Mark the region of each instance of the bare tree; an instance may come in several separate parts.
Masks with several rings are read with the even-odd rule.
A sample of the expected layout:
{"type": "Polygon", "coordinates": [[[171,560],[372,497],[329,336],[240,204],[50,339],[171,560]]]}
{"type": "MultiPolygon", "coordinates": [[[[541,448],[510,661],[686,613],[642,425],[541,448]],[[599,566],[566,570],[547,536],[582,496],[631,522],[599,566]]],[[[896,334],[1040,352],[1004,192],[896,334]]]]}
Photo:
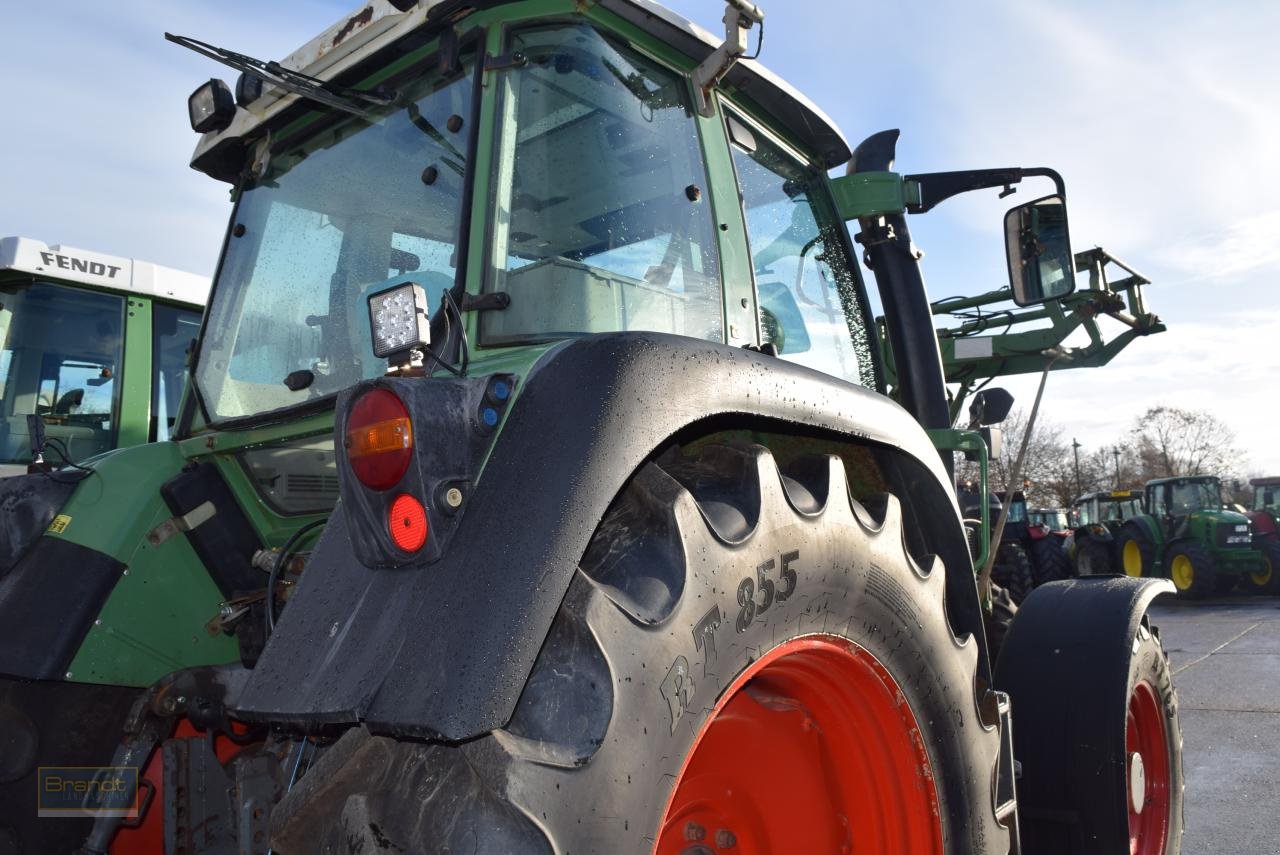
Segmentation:
{"type": "Polygon", "coordinates": [[[1185,475],[1215,475],[1226,478],[1242,470],[1242,454],[1235,446],[1235,434],[1229,427],[1210,412],[1201,410],[1188,410],[1165,406],[1151,408],[1134,423],[1134,444],[1144,479],[1185,475]]]}

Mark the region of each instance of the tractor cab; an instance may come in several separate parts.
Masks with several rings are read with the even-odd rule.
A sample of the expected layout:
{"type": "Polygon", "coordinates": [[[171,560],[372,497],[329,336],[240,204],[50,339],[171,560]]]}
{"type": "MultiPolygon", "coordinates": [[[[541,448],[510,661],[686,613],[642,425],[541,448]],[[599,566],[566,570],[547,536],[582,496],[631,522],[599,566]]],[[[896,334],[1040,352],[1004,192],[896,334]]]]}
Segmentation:
{"type": "MultiPolygon", "coordinates": [[[[1148,482],[1145,489],[1145,505],[1151,515],[1160,520],[1166,536],[1172,538],[1186,535],[1193,524],[1232,524],[1240,514],[1227,510],[1222,497],[1220,479],[1210,476],[1159,479],[1148,482]]],[[[1239,542],[1238,538],[1224,541],[1224,545],[1239,542]]]]}
{"type": "Polygon", "coordinates": [[[1250,484],[1253,488],[1253,495],[1249,515],[1257,533],[1275,535],[1277,531],[1277,517],[1280,517],[1280,477],[1251,478],[1250,484]]]}
{"type": "Polygon", "coordinates": [[[1080,497],[1073,505],[1077,520],[1075,527],[1098,525],[1114,530],[1122,522],[1142,513],[1142,493],[1138,491],[1123,490],[1088,493],[1080,497]]]}
{"type": "Polygon", "coordinates": [[[173,430],[185,381],[187,351],[195,336],[209,283],[202,277],[142,261],[19,237],[0,238],[0,476],[26,473],[28,465],[47,451],[50,466],[81,462],[111,449],[168,438],[173,430]]]}
{"type": "Polygon", "coordinates": [[[1069,514],[1067,509],[1059,508],[1048,509],[1044,508],[1028,509],[1028,520],[1032,525],[1041,526],[1051,532],[1062,532],[1070,529],[1069,514]]]}

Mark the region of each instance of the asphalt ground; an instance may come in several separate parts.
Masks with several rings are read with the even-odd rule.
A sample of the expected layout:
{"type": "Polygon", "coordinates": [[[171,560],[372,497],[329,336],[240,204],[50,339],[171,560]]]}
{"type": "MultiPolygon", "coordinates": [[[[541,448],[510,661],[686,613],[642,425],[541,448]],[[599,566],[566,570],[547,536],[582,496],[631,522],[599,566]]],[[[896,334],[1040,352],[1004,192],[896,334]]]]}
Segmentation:
{"type": "Polygon", "coordinates": [[[1173,667],[1184,741],[1185,817],[1184,855],[1280,855],[1280,597],[1233,596],[1198,602],[1177,601],[1164,596],[1153,607],[1151,613],[1173,667]]]}

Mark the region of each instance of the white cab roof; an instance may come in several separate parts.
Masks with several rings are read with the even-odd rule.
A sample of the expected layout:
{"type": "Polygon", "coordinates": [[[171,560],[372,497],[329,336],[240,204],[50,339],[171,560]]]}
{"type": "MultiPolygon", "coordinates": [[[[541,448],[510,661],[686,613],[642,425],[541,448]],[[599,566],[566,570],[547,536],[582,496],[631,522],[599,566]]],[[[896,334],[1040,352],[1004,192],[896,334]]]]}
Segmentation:
{"type": "Polygon", "coordinates": [[[202,307],[207,300],[211,281],[206,277],[145,261],[114,256],[59,244],[49,245],[34,239],[14,236],[0,238],[0,271],[15,270],[50,279],[171,300],[202,307]]]}
{"type": "MultiPolygon", "coordinates": [[[[387,0],[365,0],[360,7],[280,61],[282,67],[328,81],[370,56],[374,51],[423,25],[439,8],[451,5],[445,0],[418,0],[402,13],[387,0]]],[[[829,169],[845,163],[852,155],[847,142],[832,120],[798,91],[756,61],[744,59],[733,65],[724,81],[744,90],[817,152],[829,169]]],[[[710,54],[722,39],[651,0],[599,0],[601,6],[673,45],[698,61],[710,54]]],[[[192,159],[193,167],[206,171],[197,163],[223,140],[248,137],[256,127],[301,99],[267,83],[260,98],[245,107],[238,107],[228,129],[207,133],[199,141],[192,159]]],[[[722,10],[713,3],[708,8],[718,12],[722,10]]]]}

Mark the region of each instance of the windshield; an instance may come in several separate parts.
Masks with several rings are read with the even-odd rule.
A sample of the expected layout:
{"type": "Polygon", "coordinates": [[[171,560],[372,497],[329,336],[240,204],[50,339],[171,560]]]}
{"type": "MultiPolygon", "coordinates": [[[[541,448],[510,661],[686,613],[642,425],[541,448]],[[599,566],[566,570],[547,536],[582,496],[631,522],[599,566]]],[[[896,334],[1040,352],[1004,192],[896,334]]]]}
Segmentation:
{"type": "Polygon", "coordinates": [[[77,461],[114,447],[119,408],[119,385],[114,379],[120,368],[123,342],[124,300],[121,296],[95,292],[42,281],[0,284],[0,464],[30,461],[30,443],[25,416],[38,413],[46,424],[46,436],[57,449],[49,459],[59,463],[58,450],[77,461]]]}
{"type": "Polygon", "coordinates": [[[1217,510],[1223,507],[1220,491],[1219,482],[1214,481],[1205,481],[1175,482],[1172,486],[1170,510],[1173,515],[1182,515],[1197,510],[1206,509],[1217,510]]]}
{"type": "Polygon", "coordinates": [[[1051,530],[1057,531],[1064,530],[1070,527],[1068,523],[1066,511],[1058,510],[1041,510],[1033,514],[1034,522],[1045,525],[1051,530]]]}
{"type": "Polygon", "coordinates": [[[428,75],[403,88],[397,108],[385,111],[372,123],[340,113],[323,117],[323,126],[303,140],[292,138],[274,146],[264,174],[244,186],[214,291],[196,369],[196,384],[212,421],[259,414],[331,395],[359,380],[384,374],[386,364],[371,353],[367,295],[398,283],[412,281],[424,287],[433,310],[455,277],[473,85],[466,70],[447,81],[428,75]],[[311,383],[293,391],[284,385],[285,376],[298,371],[312,372],[311,383]]]}
{"type": "Polygon", "coordinates": [[[502,76],[502,132],[494,164],[494,218],[486,290],[507,292],[509,308],[482,314],[481,345],[509,345],[621,330],[659,331],[723,341],[723,309],[715,231],[695,121],[684,79],[629,49],[615,45],[586,25],[560,25],[516,32],[508,48],[529,58],[526,65],[502,76]]]}
{"type": "Polygon", "coordinates": [[[1274,511],[1280,509],[1280,485],[1272,485],[1255,487],[1254,497],[1253,510],[1270,510],[1274,511]]]}
{"type": "Polygon", "coordinates": [[[1110,521],[1121,521],[1130,519],[1142,513],[1140,500],[1135,498],[1120,500],[1102,500],[1101,505],[1102,519],[1110,521]]]}
{"type": "Polygon", "coordinates": [[[1027,522],[1027,507],[1024,499],[1014,499],[1008,503],[1007,522],[1027,522]]]}

